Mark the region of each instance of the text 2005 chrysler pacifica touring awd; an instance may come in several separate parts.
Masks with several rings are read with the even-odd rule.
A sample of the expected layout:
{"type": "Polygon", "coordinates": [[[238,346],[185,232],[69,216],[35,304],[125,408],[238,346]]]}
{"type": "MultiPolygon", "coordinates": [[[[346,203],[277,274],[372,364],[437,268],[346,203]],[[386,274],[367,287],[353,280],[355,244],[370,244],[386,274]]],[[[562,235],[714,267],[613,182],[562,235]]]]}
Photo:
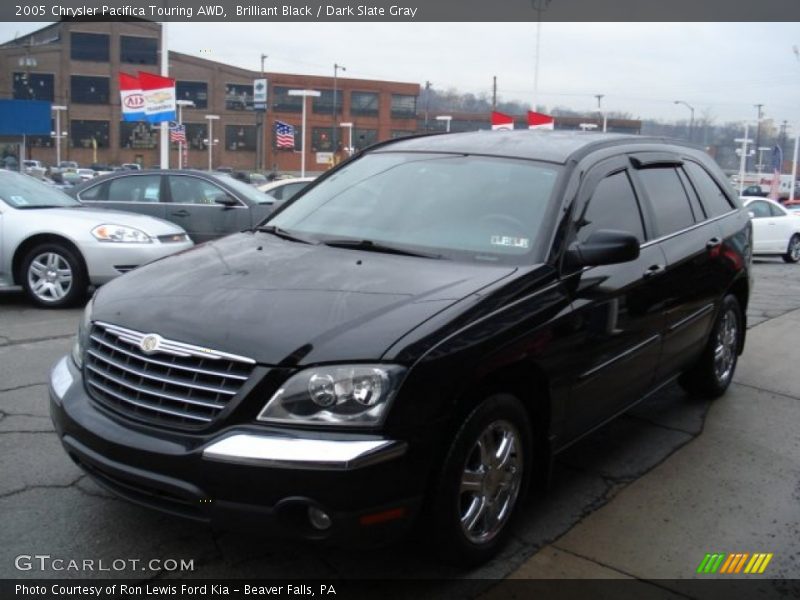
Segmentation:
{"type": "Polygon", "coordinates": [[[545,481],[553,455],[675,377],[693,394],[720,396],[728,387],[744,343],[751,254],[751,223],[713,161],[699,150],[660,140],[629,136],[524,132],[480,132],[411,138],[378,145],[323,176],[259,227],[147,265],[101,288],[87,308],[73,351],[53,368],[50,391],[53,420],[68,454],[101,484],[132,501],[178,515],[224,526],[325,540],[385,539],[419,519],[447,559],[473,564],[491,557],[507,538],[528,486],[545,481]]]}

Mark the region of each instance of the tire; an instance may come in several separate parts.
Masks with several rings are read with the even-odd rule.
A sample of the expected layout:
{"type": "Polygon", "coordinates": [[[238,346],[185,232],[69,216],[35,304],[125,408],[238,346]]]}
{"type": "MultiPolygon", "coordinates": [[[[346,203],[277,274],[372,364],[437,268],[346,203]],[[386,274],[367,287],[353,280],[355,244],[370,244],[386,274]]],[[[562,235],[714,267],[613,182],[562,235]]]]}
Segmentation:
{"type": "Polygon", "coordinates": [[[800,259],[800,235],[794,234],[790,240],[787,249],[787,253],[782,256],[783,260],[787,263],[797,263],[800,259]]]}
{"type": "Polygon", "coordinates": [[[731,383],[736,366],[743,333],[743,321],[741,308],[735,296],[727,294],[722,301],[705,349],[695,365],[685,372],[679,379],[681,386],[692,395],[709,398],[715,398],[723,395],[731,383]]]}
{"type": "Polygon", "coordinates": [[[21,278],[23,287],[31,300],[39,306],[47,308],[60,308],[78,305],[85,299],[88,287],[88,278],[81,258],[71,249],[64,244],[56,242],[52,242],[39,245],[30,250],[22,262],[21,278]]]}
{"type": "Polygon", "coordinates": [[[464,567],[474,566],[487,561],[501,550],[512,531],[512,526],[526,493],[531,471],[532,437],[528,414],[517,398],[504,392],[489,396],[472,411],[456,434],[447,454],[442,470],[433,491],[431,520],[438,556],[445,562],[464,567]]]}

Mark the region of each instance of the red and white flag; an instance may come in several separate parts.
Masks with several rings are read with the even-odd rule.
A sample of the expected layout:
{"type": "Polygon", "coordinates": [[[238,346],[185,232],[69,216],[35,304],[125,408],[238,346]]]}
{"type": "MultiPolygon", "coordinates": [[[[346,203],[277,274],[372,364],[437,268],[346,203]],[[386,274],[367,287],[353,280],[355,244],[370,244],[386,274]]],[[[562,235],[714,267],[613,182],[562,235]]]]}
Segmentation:
{"type": "Polygon", "coordinates": [[[145,120],[145,103],[144,98],[138,78],[128,74],[119,72],[119,83],[122,118],[123,121],[141,121],[145,120]]]}
{"type": "Polygon", "coordinates": [[[147,120],[154,123],[176,120],[176,99],[175,80],[170,78],[140,71],[138,76],[144,98],[144,109],[147,120]]]}
{"type": "Polygon", "coordinates": [[[552,116],[532,111],[528,111],[528,129],[543,129],[554,130],[554,119],[552,116]]]}
{"type": "Polygon", "coordinates": [[[492,130],[514,130],[514,122],[512,117],[508,115],[496,111],[492,111],[491,116],[491,126],[492,130]]]}

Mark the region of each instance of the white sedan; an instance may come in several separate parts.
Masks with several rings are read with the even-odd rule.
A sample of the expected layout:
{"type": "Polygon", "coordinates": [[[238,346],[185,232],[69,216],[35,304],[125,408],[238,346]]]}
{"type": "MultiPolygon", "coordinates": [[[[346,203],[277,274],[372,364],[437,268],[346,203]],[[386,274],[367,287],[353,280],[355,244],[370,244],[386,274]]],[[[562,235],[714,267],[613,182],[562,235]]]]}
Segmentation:
{"type": "Polygon", "coordinates": [[[276,180],[262,185],[256,186],[258,190],[273,198],[273,207],[276,208],[292,198],[310,184],[316,177],[305,177],[303,178],[292,178],[276,180]]]}
{"type": "Polygon", "coordinates": [[[184,230],[173,223],[143,215],[89,208],[55,188],[26,175],[0,170],[0,287],[21,285],[32,300],[40,306],[54,308],[80,304],[85,298],[89,285],[100,285],[145,263],[191,247],[193,243],[184,230]]]}
{"type": "Polygon", "coordinates": [[[776,202],[765,198],[757,197],[742,197],[741,200],[752,215],[753,233],[753,254],[758,255],[764,255],[781,256],[785,262],[794,263],[800,261],[800,213],[789,211],[776,202]]]}

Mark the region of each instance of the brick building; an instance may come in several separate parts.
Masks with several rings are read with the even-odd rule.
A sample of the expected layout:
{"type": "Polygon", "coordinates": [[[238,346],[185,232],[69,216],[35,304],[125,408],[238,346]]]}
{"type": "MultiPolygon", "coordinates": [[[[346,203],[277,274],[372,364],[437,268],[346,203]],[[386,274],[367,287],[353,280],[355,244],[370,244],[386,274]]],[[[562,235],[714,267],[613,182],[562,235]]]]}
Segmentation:
{"type": "MultiPolygon", "coordinates": [[[[135,74],[137,70],[159,73],[160,24],[144,21],[108,22],[62,21],[0,45],[0,97],[45,100],[68,107],[61,114],[61,130],[67,134],[62,143],[61,160],[76,160],[80,165],[137,162],[146,166],[158,165],[158,132],[146,123],[121,122],[117,73],[121,71],[135,74]]],[[[194,101],[195,107],[182,110],[188,138],[188,167],[207,168],[208,115],[220,116],[213,124],[213,167],[256,168],[257,120],[253,107],[253,80],[262,77],[260,73],[197,57],[169,51],[169,76],[176,79],[177,99],[194,101]]],[[[316,161],[334,150],[334,77],[265,72],[269,85],[268,107],[263,131],[266,153],[263,167],[294,171],[300,169],[300,131],[302,98],[288,95],[289,89],[313,89],[321,92],[321,97],[308,99],[306,164],[309,171],[325,169],[316,161]],[[276,148],[274,129],[276,119],[296,126],[295,150],[276,148]]],[[[420,90],[419,84],[355,79],[339,77],[337,83],[335,123],[352,122],[353,145],[357,148],[417,130],[416,103],[420,90]]],[[[26,156],[52,164],[57,160],[53,136],[35,136],[28,139],[26,156]]],[[[348,144],[349,130],[339,125],[336,132],[339,150],[348,144]]],[[[170,165],[177,165],[177,147],[172,147],[170,165]]]]}

